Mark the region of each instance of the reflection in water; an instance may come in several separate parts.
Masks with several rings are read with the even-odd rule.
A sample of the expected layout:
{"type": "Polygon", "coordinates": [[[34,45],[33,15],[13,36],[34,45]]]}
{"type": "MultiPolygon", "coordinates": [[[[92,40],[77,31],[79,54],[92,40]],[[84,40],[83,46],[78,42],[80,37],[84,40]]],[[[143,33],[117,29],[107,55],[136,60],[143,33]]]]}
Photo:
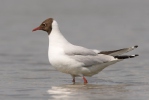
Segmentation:
{"type": "Polygon", "coordinates": [[[74,85],[68,85],[56,86],[50,87],[52,88],[47,91],[51,98],[58,99],[63,99],[68,100],[73,98],[74,99],[81,98],[81,100],[90,100],[91,98],[98,99],[98,100],[101,99],[115,100],[120,99],[122,100],[121,96],[122,97],[124,93],[124,92],[128,91],[125,89],[126,85],[98,85],[89,84],[85,85],[81,84],[76,84],[74,85]]]}

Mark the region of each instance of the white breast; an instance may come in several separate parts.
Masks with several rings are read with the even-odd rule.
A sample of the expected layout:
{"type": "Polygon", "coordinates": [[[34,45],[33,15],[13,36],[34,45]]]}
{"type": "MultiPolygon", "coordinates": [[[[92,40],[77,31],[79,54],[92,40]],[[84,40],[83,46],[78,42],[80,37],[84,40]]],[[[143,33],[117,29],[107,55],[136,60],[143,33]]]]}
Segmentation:
{"type": "Polygon", "coordinates": [[[64,52],[64,47],[68,47],[66,46],[70,44],[63,36],[60,32],[57,25],[55,24],[51,26],[55,28],[52,28],[52,30],[49,36],[49,48],[48,53],[49,61],[51,64],[53,66],[58,70],[62,72],[72,74],[77,74],[77,75],[81,72],[79,71],[82,65],[82,63],[78,62],[73,59],[69,58],[69,56],[66,56],[64,52]]]}

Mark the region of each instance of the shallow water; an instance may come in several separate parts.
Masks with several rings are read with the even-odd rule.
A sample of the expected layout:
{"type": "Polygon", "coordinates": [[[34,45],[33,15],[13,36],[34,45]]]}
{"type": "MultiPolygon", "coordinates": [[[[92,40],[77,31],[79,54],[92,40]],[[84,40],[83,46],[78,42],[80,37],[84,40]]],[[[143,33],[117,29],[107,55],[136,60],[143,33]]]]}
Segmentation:
{"type": "Polygon", "coordinates": [[[8,0],[2,0],[0,4],[0,49],[0,100],[52,100],[56,99],[65,100],[77,100],[75,99],[88,100],[92,99],[95,100],[148,100],[149,96],[149,69],[148,65],[149,53],[148,40],[149,24],[149,1],[147,0],[111,0],[77,0],[73,1],[67,0],[60,1],[38,0],[32,0],[28,1],[22,0],[12,0],[8,2],[8,0]],[[70,76],[57,71],[49,64],[47,55],[48,47],[48,38],[46,32],[39,31],[32,33],[32,29],[36,27],[44,20],[49,17],[52,17],[56,19],[64,36],[72,43],[84,46],[88,48],[93,48],[101,50],[110,50],[119,49],[125,47],[129,47],[137,44],[140,47],[129,54],[139,54],[140,56],[133,59],[126,60],[111,66],[105,69],[98,74],[92,77],[87,77],[89,84],[85,85],[84,86],[82,78],[76,78],[77,84],[73,85],[71,81],[72,80],[70,76]]]}

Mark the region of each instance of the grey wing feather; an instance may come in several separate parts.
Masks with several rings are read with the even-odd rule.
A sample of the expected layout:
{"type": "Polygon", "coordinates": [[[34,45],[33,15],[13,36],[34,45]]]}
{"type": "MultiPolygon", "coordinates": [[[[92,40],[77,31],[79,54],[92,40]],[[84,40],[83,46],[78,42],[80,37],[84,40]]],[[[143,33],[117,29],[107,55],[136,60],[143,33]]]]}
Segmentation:
{"type": "Polygon", "coordinates": [[[86,67],[91,67],[89,66],[100,64],[111,61],[116,58],[112,57],[114,56],[107,55],[99,54],[90,49],[85,48],[80,46],[70,45],[68,46],[67,44],[67,49],[65,50],[64,51],[66,55],[75,60],[79,62],[84,63],[82,64],[86,67]]]}
{"type": "Polygon", "coordinates": [[[71,58],[79,62],[83,63],[84,67],[89,67],[94,65],[101,64],[115,60],[116,59],[112,56],[106,55],[99,54],[101,55],[93,56],[92,55],[86,56],[82,55],[68,56],[71,58]]]}

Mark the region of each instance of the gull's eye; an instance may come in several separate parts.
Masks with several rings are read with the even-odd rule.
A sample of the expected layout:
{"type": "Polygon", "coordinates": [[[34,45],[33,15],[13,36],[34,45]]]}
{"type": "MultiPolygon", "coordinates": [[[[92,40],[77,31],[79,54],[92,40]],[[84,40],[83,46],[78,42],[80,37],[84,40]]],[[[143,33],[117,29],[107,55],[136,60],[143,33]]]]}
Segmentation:
{"type": "Polygon", "coordinates": [[[46,23],[42,23],[42,24],[45,28],[46,24],[46,23]]]}

